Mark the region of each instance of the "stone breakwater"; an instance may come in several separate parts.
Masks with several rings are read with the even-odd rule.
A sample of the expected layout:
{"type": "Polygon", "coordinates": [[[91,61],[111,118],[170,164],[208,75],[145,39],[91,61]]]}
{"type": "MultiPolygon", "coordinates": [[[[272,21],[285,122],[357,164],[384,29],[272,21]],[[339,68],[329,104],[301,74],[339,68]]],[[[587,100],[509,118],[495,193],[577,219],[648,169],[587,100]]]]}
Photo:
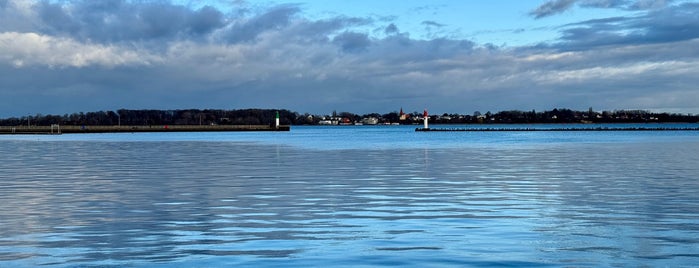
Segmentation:
{"type": "Polygon", "coordinates": [[[267,125],[161,125],[129,126],[125,125],[119,126],[75,126],[55,125],[53,126],[0,126],[0,134],[57,134],[80,133],[113,133],[154,132],[214,132],[237,131],[290,131],[290,125],[283,125],[278,127],[267,125]]]}
{"type": "Polygon", "coordinates": [[[592,128],[416,128],[415,131],[420,132],[504,132],[508,131],[515,132],[538,131],[699,131],[699,127],[693,128],[658,127],[596,127],[592,128]]]}

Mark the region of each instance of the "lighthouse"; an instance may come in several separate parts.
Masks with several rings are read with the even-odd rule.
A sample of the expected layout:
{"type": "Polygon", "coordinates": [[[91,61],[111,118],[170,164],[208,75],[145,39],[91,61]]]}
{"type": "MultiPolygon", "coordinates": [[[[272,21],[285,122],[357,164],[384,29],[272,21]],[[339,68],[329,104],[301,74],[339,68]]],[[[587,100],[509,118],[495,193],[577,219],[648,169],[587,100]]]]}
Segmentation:
{"type": "Polygon", "coordinates": [[[425,108],[423,115],[424,125],[424,130],[429,129],[428,124],[428,112],[425,108]]]}
{"type": "Polygon", "coordinates": [[[280,125],[280,118],[279,111],[276,111],[275,120],[275,128],[278,129],[280,125]]]}

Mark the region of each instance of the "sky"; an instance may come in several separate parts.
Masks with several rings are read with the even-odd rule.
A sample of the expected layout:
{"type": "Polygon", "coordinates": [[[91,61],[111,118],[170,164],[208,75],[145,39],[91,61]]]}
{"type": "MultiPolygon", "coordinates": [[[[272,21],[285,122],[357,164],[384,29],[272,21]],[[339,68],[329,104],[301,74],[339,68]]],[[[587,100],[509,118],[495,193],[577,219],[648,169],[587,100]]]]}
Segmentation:
{"type": "Polygon", "coordinates": [[[543,111],[557,108],[606,110],[633,109],[678,113],[699,113],[699,1],[667,0],[501,0],[495,1],[429,0],[297,0],[260,1],[244,0],[69,0],[0,0],[0,118],[41,114],[57,114],[124,109],[241,109],[248,108],[287,109],[301,113],[322,114],[345,111],[360,114],[402,110],[470,114],[476,111],[531,110],[543,111]]]}

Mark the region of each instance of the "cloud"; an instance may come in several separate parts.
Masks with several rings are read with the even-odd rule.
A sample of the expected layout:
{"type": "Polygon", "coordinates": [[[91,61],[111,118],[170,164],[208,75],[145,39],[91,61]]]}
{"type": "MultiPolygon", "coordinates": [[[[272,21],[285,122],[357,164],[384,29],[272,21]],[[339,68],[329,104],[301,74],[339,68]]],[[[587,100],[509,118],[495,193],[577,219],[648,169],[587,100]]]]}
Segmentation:
{"type": "Polygon", "coordinates": [[[171,40],[179,38],[188,38],[201,36],[209,33],[224,26],[223,13],[207,5],[197,10],[191,10],[185,7],[161,2],[136,2],[111,0],[109,1],[76,1],[72,3],[40,1],[34,8],[36,13],[39,26],[37,30],[48,34],[66,36],[82,40],[89,40],[103,42],[135,41],[142,40],[171,40]]]}
{"type": "Polygon", "coordinates": [[[0,0],[0,32],[11,31],[31,31],[33,27],[34,23],[30,18],[33,11],[29,1],[0,0]]]}
{"type": "MultiPolygon", "coordinates": [[[[301,112],[322,113],[334,110],[357,112],[387,112],[402,106],[409,110],[429,107],[436,112],[465,112],[511,109],[545,109],[564,107],[576,109],[663,108],[694,112],[699,106],[696,86],[699,82],[699,4],[685,3],[650,9],[625,16],[585,21],[560,26],[561,38],[538,46],[514,47],[495,47],[451,37],[412,38],[417,34],[399,31],[399,25],[371,18],[339,16],[315,19],[306,16],[300,5],[281,5],[256,7],[236,6],[226,12],[207,6],[191,8],[166,2],[112,1],[40,1],[8,0],[0,9],[0,91],[0,117],[33,113],[59,113],[126,108],[171,109],[192,108],[285,108],[301,112]],[[365,29],[380,29],[371,34],[365,29]]],[[[631,8],[635,2],[607,2],[610,8],[631,8]]],[[[424,20],[423,26],[437,27],[433,21],[424,20]]]]}
{"type": "Polygon", "coordinates": [[[691,40],[699,37],[699,3],[685,3],[680,5],[650,11],[639,15],[627,17],[618,17],[585,21],[567,25],[562,28],[562,39],[555,46],[564,49],[571,49],[580,50],[603,46],[626,44],[631,45],[654,43],[664,43],[691,40]]]}
{"type": "Polygon", "coordinates": [[[625,10],[655,10],[669,6],[675,0],[634,0],[636,1],[628,0],[549,0],[533,10],[528,14],[537,19],[546,17],[562,13],[574,7],[576,4],[581,7],[586,8],[609,8],[625,10]]]}
{"type": "Polygon", "coordinates": [[[395,24],[391,23],[385,28],[384,32],[386,35],[390,35],[399,33],[398,27],[395,24]]]}
{"type": "Polygon", "coordinates": [[[190,16],[188,16],[185,25],[187,25],[186,29],[191,33],[196,35],[200,35],[207,34],[223,26],[224,24],[224,18],[222,13],[214,8],[209,6],[206,6],[196,11],[190,16]]]}
{"type": "Polygon", "coordinates": [[[631,1],[627,0],[590,0],[578,1],[580,0],[576,1],[579,2],[582,7],[599,8],[621,8],[627,6],[628,6],[631,1]]]}
{"type": "Polygon", "coordinates": [[[446,26],[446,25],[438,23],[434,21],[424,21],[420,24],[427,26],[434,27],[442,27],[446,26]]]}
{"type": "Polygon", "coordinates": [[[291,22],[293,16],[297,14],[300,10],[298,6],[294,5],[280,5],[282,6],[277,6],[261,14],[248,19],[239,19],[234,22],[229,29],[226,37],[227,41],[233,42],[250,41],[252,40],[265,31],[274,30],[288,26],[291,22]]]}
{"type": "Polygon", "coordinates": [[[577,0],[550,0],[540,6],[536,9],[530,12],[530,15],[536,18],[541,18],[561,13],[567,10],[572,7],[577,0]]]}
{"type": "Polygon", "coordinates": [[[367,34],[352,32],[346,32],[336,36],[333,40],[333,42],[340,45],[344,51],[349,52],[358,52],[366,50],[371,43],[367,34]]]}
{"type": "Polygon", "coordinates": [[[675,0],[634,0],[636,1],[628,0],[578,0],[580,6],[590,8],[613,8],[625,10],[653,10],[663,8],[669,6],[675,0]]]}
{"type": "Polygon", "coordinates": [[[147,54],[137,50],[125,49],[117,47],[82,43],[70,39],[29,33],[6,32],[0,34],[0,51],[4,51],[0,58],[0,62],[6,62],[18,68],[35,65],[46,65],[53,68],[72,67],[83,67],[91,65],[98,65],[108,67],[112,67],[122,65],[150,65],[152,61],[156,61],[158,57],[153,57],[147,54]]]}
{"type": "Polygon", "coordinates": [[[666,7],[671,3],[675,1],[673,0],[637,0],[628,6],[629,9],[634,10],[660,9],[661,8],[666,7]]]}

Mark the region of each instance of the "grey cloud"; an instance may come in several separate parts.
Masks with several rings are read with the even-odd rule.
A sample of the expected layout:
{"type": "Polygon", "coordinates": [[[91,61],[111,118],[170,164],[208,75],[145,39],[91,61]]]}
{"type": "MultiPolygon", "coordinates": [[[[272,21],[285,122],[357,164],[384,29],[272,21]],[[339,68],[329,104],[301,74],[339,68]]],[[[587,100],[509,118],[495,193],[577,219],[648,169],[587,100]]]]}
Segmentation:
{"type": "Polygon", "coordinates": [[[673,0],[637,0],[637,1],[629,5],[628,8],[634,10],[639,10],[656,9],[665,7],[669,5],[671,3],[675,1],[673,0]]]}
{"type": "Polygon", "coordinates": [[[59,31],[67,31],[72,32],[77,31],[79,27],[70,17],[60,4],[56,4],[45,2],[39,3],[38,11],[39,15],[50,27],[59,31]]]}
{"type": "Polygon", "coordinates": [[[444,32],[442,28],[447,25],[438,23],[434,21],[424,21],[420,23],[424,26],[425,30],[425,35],[423,35],[429,39],[439,39],[444,33],[444,32]]]}
{"type": "Polygon", "coordinates": [[[623,7],[628,6],[631,1],[627,0],[584,0],[579,4],[583,7],[600,8],[619,8],[623,7]]]}
{"type": "Polygon", "coordinates": [[[133,41],[138,40],[167,39],[171,40],[186,37],[197,37],[224,26],[224,18],[221,12],[211,7],[206,6],[198,10],[191,10],[185,7],[164,2],[129,2],[121,0],[52,2],[45,1],[39,2],[36,8],[41,24],[40,31],[49,34],[67,36],[84,40],[90,40],[104,42],[133,41]]]}
{"type": "Polygon", "coordinates": [[[610,8],[626,10],[650,10],[663,8],[668,6],[675,0],[593,0],[549,0],[528,14],[538,19],[562,13],[573,7],[577,4],[581,7],[586,8],[610,8]]]}
{"type": "Polygon", "coordinates": [[[530,15],[538,19],[541,18],[561,13],[567,10],[572,7],[577,0],[550,0],[540,6],[536,9],[530,12],[530,15]]]}
{"type": "Polygon", "coordinates": [[[33,32],[91,42],[112,43],[125,42],[130,43],[143,41],[161,44],[165,41],[182,40],[193,40],[206,41],[207,38],[226,43],[248,42],[265,32],[273,31],[299,34],[298,39],[321,40],[328,36],[354,26],[366,25],[373,23],[372,19],[340,16],[323,20],[311,21],[297,16],[301,10],[299,5],[290,4],[273,6],[256,13],[252,12],[244,5],[235,5],[227,15],[208,5],[196,10],[164,1],[138,1],[114,0],[92,1],[87,0],[67,1],[38,1],[32,8],[37,17],[28,17],[13,8],[13,1],[3,0],[8,7],[0,10],[0,26],[0,31],[8,31],[33,32]],[[296,19],[298,24],[291,24],[296,19]]]}
{"type": "Polygon", "coordinates": [[[412,8],[410,12],[413,12],[418,14],[425,13],[436,15],[440,9],[445,8],[448,6],[446,5],[424,5],[426,6],[421,6],[413,8],[412,8]]]}
{"type": "MultiPolygon", "coordinates": [[[[437,60],[450,59],[456,55],[467,55],[473,52],[476,46],[474,43],[466,40],[453,40],[444,38],[429,40],[414,40],[404,35],[401,35],[377,41],[373,45],[377,47],[369,52],[367,56],[369,58],[379,57],[388,63],[396,64],[398,66],[411,62],[431,62],[437,60]]],[[[427,71],[433,70],[428,68],[427,71]]]]}
{"type": "Polygon", "coordinates": [[[224,18],[222,13],[216,9],[210,6],[206,6],[201,9],[197,11],[188,18],[188,23],[190,31],[196,34],[206,34],[212,32],[212,31],[221,27],[224,25],[224,18]]]}
{"type": "Polygon", "coordinates": [[[648,10],[662,8],[667,6],[674,1],[672,0],[634,0],[636,1],[628,0],[579,0],[581,7],[602,8],[614,8],[626,10],[648,10]]]}
{"type": "Polygon", "coordinates": [[[371,42],[367,34],[352,32],[346,32],[336,36],[333,40],[333,42],[341,46],[343,51],[350,52],[358,52],[366,50],[371,43],[371,42]]]}
{"type": "Polygon", "coordinates": [[[282,32],[285,37],[292,40],[296,40],[304,42],[329,42],[329,37],[338,33],[357,26],[368,25],[374,22],[370,19],[347,17],[335,17],[316,21],[312,21],[300,19],[295,23],[283,29],[278,29],[278,32],[282,32]]]}
{"type": "Polygon", "coordinates": [[[399,29],[398,28],[395,24],[391,23],[385,28],[384,32],[386,35],[390,35],[399,33],[399,29]]]}
{"type": "Polygon", "coordinates": [[[631,17],[618,17],[586,21],[563,26],[561,42],[552,46],[564,49],[582,50],[600,46],[617,45],[630,45],[675,42],[699,38],[699,3],[685,3],[680,5],[650,11],[644,14],[631,17]]]}
{"type": "Polygon", "coordinates": [[[178,32],[179,32],[190,27],[182,25],[186,21],[185,19],[187,10],[185,8],[168,5],[149,5],[139,11],[140,20],[136,20],[137,25],[136,26],[138,38],[152,38],[156,39],[176,36],[178,32]]]}
{"type": "Polygon", "coordinates": [[[11,31],[16,31],[23,32],[32,31],[35,27],[35,21],[31,18],[25,16],[24,12],[17,7],[15,2],[10,0],[0,0],[0,32],[11,31]]]}
{"type": "Polygon", "coordinates": [[[436,27],[442,27],[446,26],[446,25],[438,23],[434,21],[424,21],[420,24],[427,26],[436,27]]]}
{"type": "Polygon", "coordinates": [[[266,12],[246,20],[242,19],[235,22],[230,29],[227,39],[232,42],[240,42],[253,40],[256,37],[261,33],[270,30],[276,30],[289,25],[293,16],[300,12],[300,8],[296,5],[280,5],[271,9],[266,12]]]}

